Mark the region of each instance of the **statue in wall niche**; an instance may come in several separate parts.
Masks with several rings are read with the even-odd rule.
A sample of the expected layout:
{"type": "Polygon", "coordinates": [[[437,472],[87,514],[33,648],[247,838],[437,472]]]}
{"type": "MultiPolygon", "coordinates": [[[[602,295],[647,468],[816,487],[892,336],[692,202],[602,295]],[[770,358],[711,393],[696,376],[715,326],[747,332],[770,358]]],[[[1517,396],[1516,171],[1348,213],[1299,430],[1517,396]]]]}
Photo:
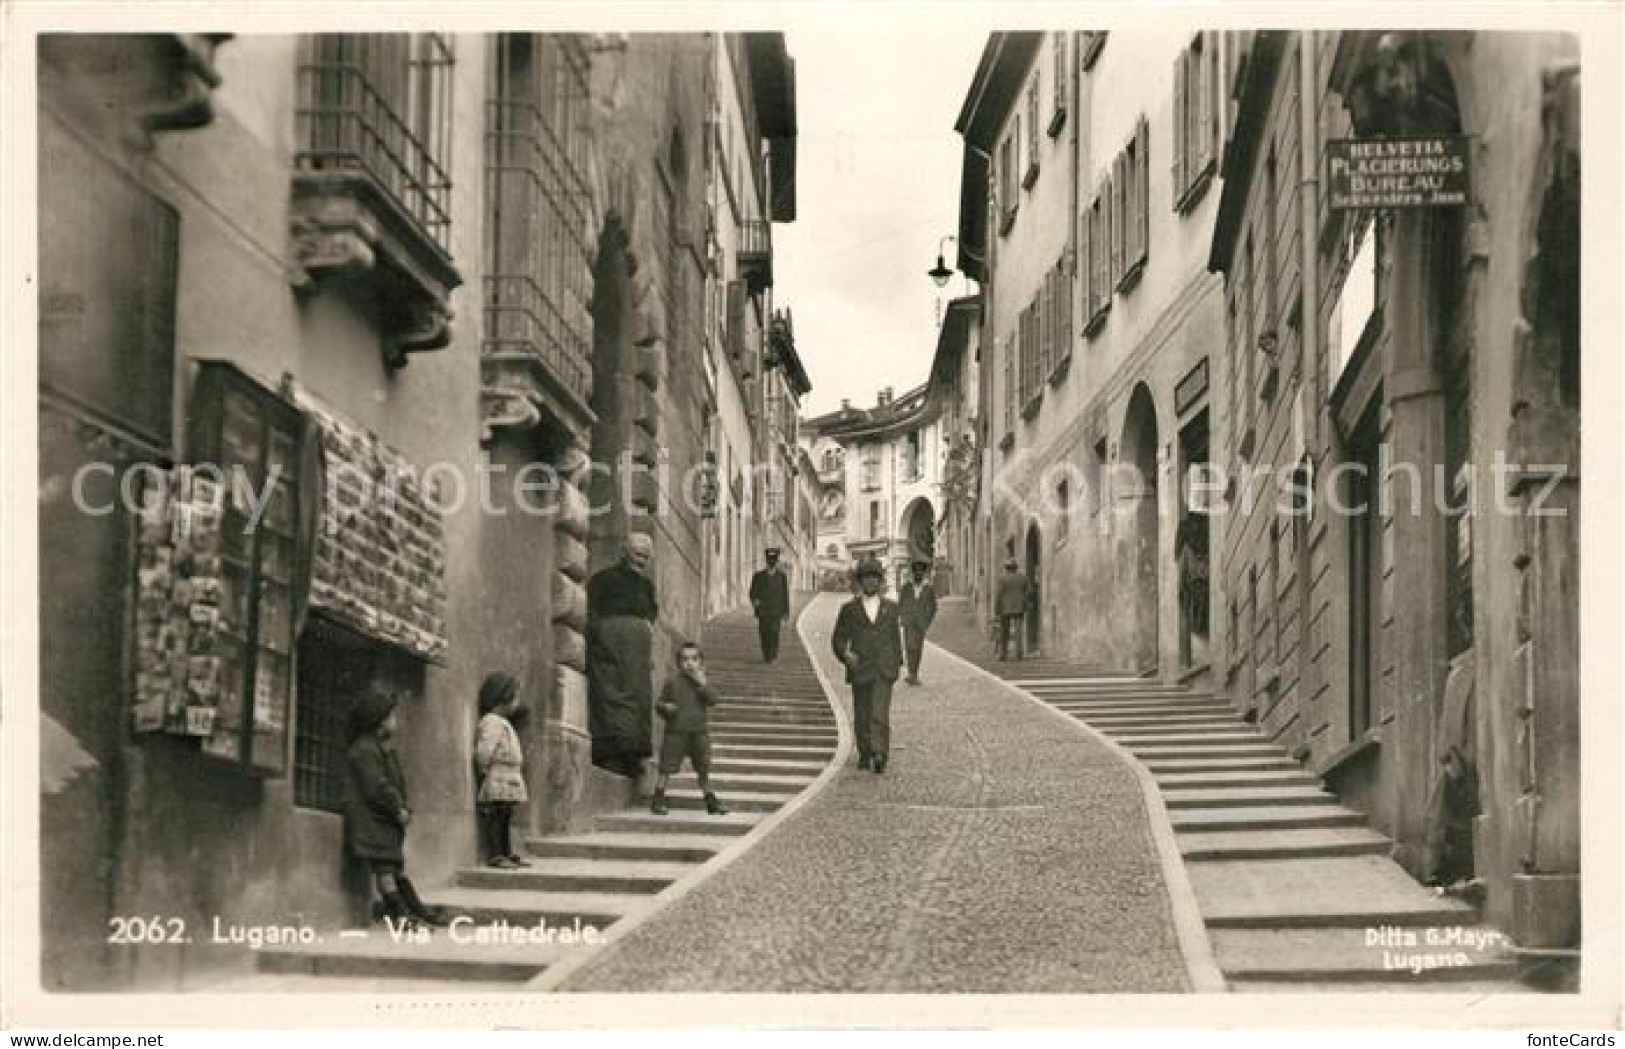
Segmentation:
{"type": "Polygon", "coordinates": [[[652,679],[653,627],[659,612],[655,585],[649,574],[653,550],[650,536],[636,532],[627,537],[620,562],[594,574],[588,581],[587,661],[589,684],[589,725],[592,737],[592,760],[595,765],[635,779],[641,776],[644,762],[652,753],[653,684],[652,679]]]}

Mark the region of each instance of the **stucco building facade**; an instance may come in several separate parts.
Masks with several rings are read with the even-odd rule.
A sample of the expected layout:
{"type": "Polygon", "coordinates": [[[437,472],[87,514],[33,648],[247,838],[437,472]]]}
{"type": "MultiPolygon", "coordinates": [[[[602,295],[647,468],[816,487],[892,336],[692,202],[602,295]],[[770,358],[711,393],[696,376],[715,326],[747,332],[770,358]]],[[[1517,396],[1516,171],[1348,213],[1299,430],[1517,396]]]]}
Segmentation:
{"type": "Polygon", "coordinates": [[[1231,625],[1219,661],[1224,691],[1396,841],[1396,858],[1419,877],[1481,886],[1486,916],[1540,966],[1559,969],[1579,944],[1579,340],[1579,74],[1577,40],[1556,33],[1234,33],[1227,70],[1237,113],[1226,144],[1225,185],[1210,261],[1225,280],[1229,338],[1216,379],[1228,405],[1217,435],[1230,472],[1261,476],[1255,514],[1228,512],[1219,534],[1218,604],[1231,625]],[[1464,136],[1471,180],[1462,205],[1335,208],[1327,173],[1328,140],[1437,139],[1464,136]],[[1441,835],[1443,823],[1471,826],[1470,835],[1441,835]]]}
{"type": "Polygon", "coordinates": [[[707,153],[718,50],[748,55],[758,88],[746,88],[752,185],[793,186],[793,74],[781,37],[423,33],[216,37],[151,35],[47,37],[40,44],[40,562],[51,585],[41,606],[43,951],[47,988],[170,987],[225,960],[206,946],[110,947],[109,915],[163,913],[205,928],[208,918],[334,926],[364,918],[366,878],[343,854],[340,804],[345,703],[373,683],[401,694],[399,747],[415,810],[407,860],[420,884],[433,885],[474,856],[473,785],[468,756],[480,680],[492,669],[514,673],[533,715],[525,729],[531,802],[517,817],[526,832],[562,831],[627,798],[633,784],[589,766],[583,584],[635,530],[652,534],[662,606],[656,660],[700,629],[707,530],[703,499],[707,384],[707,153]],[[243,528],[244,503],[192,478],[202,465],[233,468],[269,487],[263,528],[243,528]],[[126,479],[162,486],[170,500],[93,515],[126,479]]]}
{"type": "MultiPolygon", "coordinates": [[[[977,577],[989,581],[1011,557],[1036,588],[1036,613],[1026,616],[1029,646],[1058,657],[1180,681],[1205,674],[1212,629],[1205,602],[1191,585],[1191,546],[1205,559],[1208,520],[1181,490],[1193,465],[1206,461],[1210,435],[1206,361],[1221,345],[1220,284],[1205,268],[1217,198],[1216,167],[1222,112],[1215,89],[1217,49],[1210,34],[1187,36],[1133,31],[991,34],[956,124],[965,142],[959,234],[961,270],[981,283],[983,307],[980,435],[986,452],[977,515],[982,528],[977,577]]],[[[982,587],[979,612],[988,615],[991,589],[982,587]]]]}

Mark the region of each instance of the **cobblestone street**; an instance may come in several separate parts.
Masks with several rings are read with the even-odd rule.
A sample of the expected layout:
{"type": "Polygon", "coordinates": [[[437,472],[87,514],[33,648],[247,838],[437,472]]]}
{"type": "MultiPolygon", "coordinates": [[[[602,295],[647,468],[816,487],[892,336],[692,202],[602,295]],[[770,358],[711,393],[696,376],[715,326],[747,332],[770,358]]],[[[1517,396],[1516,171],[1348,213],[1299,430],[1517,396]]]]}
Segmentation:
{"type": "MultiPolygon", "coordinates": [[[[932,648],[927,651],[920,688],[899,684],[894,702],[892,764],[881,777],[847,766],[824,790],[742,857],[606,950],[562,985],[569,991],[895,992],[1170,992],[1190,989],[1138,780],[1120,758],[1081,732],[1056,731],[1056,718],[1000,683],[932,648]]],[[[827,642],[840,597],[822,594],[802,622],[813,655],[831,682],[841,681],[827,642]]]]}

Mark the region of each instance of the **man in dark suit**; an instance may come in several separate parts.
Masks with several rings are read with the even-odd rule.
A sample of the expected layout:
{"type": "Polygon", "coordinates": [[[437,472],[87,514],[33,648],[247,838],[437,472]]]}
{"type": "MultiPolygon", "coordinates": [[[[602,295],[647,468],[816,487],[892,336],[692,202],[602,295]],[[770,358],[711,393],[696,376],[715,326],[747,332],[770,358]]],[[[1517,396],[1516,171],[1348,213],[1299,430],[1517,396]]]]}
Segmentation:
{"type": "Polygon", "coordinates": [[[859,754],[859,768],[883,773],[888,760],[890,735],[889,716],[893,687],[903,661],[901,646],[901,625],[897,605],[880,594],[886,571],[874,558],[865,558],[856,569],[860,593],[845,604],[839,612],[832,638],[832,648],[846,668],[846,680],[852,685],[854,726],[859,754]]]}
{"type": "Polygon", "coordinates": [[[779,651],[781,626],[789,611],[789,596],[788,579],[779,565],[780,550],[774,546],[765,549],[766,567],[754,573],[749,587],[749,596],[758,620],[760,646],[764,662],[775,662],[779,651]]]}
{"type": "Polygon", "coordinates": [[[1005,562],[1005,573],[998,585],[996,600],[996,609],[999,625],[999,660],[1006,661],[1009,657],[1010,639],[1014,635],[1018,659],[1022,658],[1025,646],[1024,619],[1030,600],[1030,595],[1027,577],[1019,572],[1016,560],[1012,557],[1005,562]]]}
{"type": "Polygon", "coordinates": [[[918,675],[926,634],[938,609],[933,587],[927,578],[929,563],[916,560],[911,567],[911,577],[901,588],[899,603],[909,684],[916,685],[920,684],[918,675]]]}

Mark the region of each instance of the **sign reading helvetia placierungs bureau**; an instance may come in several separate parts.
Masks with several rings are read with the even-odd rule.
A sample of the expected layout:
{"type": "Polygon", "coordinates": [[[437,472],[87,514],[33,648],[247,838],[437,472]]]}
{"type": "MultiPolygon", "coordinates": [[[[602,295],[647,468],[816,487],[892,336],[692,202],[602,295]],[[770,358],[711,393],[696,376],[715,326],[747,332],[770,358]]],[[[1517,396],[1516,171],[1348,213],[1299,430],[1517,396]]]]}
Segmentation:
{"type": "Polygon", "coordinates": [[[1330,209],[1453,207],[1467,204],[1471,185],[1470,140],[1467,135],[1439,135],[1426,137],[1370,139],[1334,139],[1327,142],[1327,187],[1330,209]]]}

